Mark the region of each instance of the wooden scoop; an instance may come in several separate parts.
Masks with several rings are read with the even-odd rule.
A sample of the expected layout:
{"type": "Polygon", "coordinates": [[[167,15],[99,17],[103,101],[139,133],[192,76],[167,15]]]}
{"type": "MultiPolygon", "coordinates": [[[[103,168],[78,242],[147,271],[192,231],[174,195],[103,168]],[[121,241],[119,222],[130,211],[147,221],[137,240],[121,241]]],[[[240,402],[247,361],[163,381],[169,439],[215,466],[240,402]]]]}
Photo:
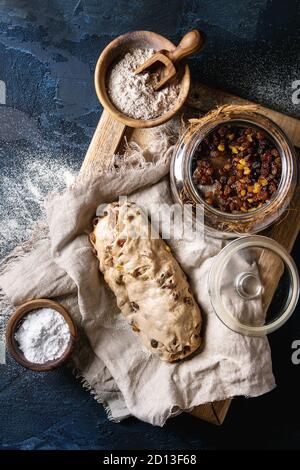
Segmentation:
{"type": "Polygon", "coordinates": [[[199,51],[204,46],[205,40],[205,34],[195,29],[186,34],[182,39],[178,46],[172,51],[162,50],[156,53],[151,57],[148,60],[135,70],[135,74],[138,74],[150,68],[152,69],[157,67],[160,75],[159,81],[154,85],[154,89],[158,90],[161,88],[174,77],[177,71],[176,66],[181,59],[194,53],[199,51]]]}

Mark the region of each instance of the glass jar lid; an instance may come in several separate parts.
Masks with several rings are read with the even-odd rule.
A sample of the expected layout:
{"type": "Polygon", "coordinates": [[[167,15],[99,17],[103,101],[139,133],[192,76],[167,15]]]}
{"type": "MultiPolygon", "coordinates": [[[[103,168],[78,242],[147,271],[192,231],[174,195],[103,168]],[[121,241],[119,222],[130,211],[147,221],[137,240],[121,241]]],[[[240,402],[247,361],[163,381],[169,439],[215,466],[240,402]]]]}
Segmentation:
{"type": "Polygon", "coordinates": [[[211,304],[218,318],[229,328],[235,332],[250,336],[263,336],[272,332],[281,327],[295,310],[299,296],[299,277],[296,265],[292,258],[282,246],[268,237],[256,235],[236,239],[225,246],[215,258],[210,270],[208,284],[211,304]]]}

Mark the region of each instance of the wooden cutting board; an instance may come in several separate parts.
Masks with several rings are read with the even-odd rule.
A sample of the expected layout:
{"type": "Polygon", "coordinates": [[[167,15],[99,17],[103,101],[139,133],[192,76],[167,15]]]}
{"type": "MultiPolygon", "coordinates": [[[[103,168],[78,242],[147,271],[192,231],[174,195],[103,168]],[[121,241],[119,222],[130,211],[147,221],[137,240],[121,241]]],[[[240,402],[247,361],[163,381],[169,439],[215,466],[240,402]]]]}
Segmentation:
{"type": "MultiPolygon", "coordinates": [[[[129,128],[113,119],[105,110],[102,115],[93,137],[82,165],[81,171],[85,171],[92,165],[106,166],[109,162],[109,157],[116,153],[122,154],[122,150],[125,140],[137,142],[142,148],[146,148],[151,137],[151,129],[135,129],[129,128]]],[[[300,219],[299,215],[300,205],[300,187],[298,184],[292,205],[292,209],[281,223],[272,226],[264,234],[276,240],[290,252],[297,237],[300,227],[300,219]]],[[[196,93],[189,100],[187,105],[193,108],[193,112],[198,109],[201,114],[206,112],[222,104],[250,104],[250,102],[229,94],[198,83],[196,86],[196,93]]],[[[194,416],[211,423],[220,425],[224,420],[229,409],[231,400],[226,400],[205,404],[197,407],[191,412],[194,416]]],[[[261,106],[259,106],[259,111],[274,120],[287,134],[295,146],[300,148],[300,121],[294,118],[261,106]]],[[[270,288],[267,294],[270,301],[275,290],[281,273],[279,269],[277,273],[272,270],[272,276],[268,281],[270,288]]]]}

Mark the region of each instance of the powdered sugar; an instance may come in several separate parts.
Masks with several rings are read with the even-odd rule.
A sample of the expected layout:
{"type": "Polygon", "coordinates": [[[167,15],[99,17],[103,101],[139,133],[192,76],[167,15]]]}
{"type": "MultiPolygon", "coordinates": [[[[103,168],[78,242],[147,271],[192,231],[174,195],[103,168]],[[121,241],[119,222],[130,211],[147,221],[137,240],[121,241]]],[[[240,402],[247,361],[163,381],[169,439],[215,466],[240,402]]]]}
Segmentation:
{"type": "Polygon", "coordinates": [[[57,359],[62,356],[68,345],[70,340],[70,331],[68,325],[63,316],[53,309],[49,308],[43,308],[33,311],[27,315],[17,331],[15,337],[26,359],[34,363],[43,364],[49,361],[57,359]]]}
{"type": "Polygon", "coordinates": [[[108,94],[115,107],[128,116],[137,119],[145,120],[155,118],[164,114],[172,108],[178,98],[179,92],[179,85],[174,83],[163,87],[160,91],[155,91],[153,86],[154,84],[153,74],[147,72],[135,75],[134,72],[138,66],[142,64],[156,52],[152,49],[132,49],[118,62],[112,68],[108,76],[107,85],[108,94]]]}

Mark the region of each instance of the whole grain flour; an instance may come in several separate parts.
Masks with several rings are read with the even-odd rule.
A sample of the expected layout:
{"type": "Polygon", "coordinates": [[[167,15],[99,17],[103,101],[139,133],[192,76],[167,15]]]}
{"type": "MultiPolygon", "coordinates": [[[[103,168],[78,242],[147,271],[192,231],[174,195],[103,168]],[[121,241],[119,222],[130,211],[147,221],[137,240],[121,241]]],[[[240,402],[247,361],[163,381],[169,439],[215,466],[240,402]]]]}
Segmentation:
{"type": "Polygon", "coordinates": [[[152,49],[141,49],[137,48],[131,50],[118,62],[112,67],[108,75],[107,86],[108,95],[116,108],[126,115],[135,119],[147,120],[156,118],[168,112],[174,105],[179,95],[179,85],[175,82],[162,88],[161,90],[155,91],[154,86],[158,79],[157,75],[147,72],[141,73],[137,75],[133,72],[156,52],[152,49]]]}

